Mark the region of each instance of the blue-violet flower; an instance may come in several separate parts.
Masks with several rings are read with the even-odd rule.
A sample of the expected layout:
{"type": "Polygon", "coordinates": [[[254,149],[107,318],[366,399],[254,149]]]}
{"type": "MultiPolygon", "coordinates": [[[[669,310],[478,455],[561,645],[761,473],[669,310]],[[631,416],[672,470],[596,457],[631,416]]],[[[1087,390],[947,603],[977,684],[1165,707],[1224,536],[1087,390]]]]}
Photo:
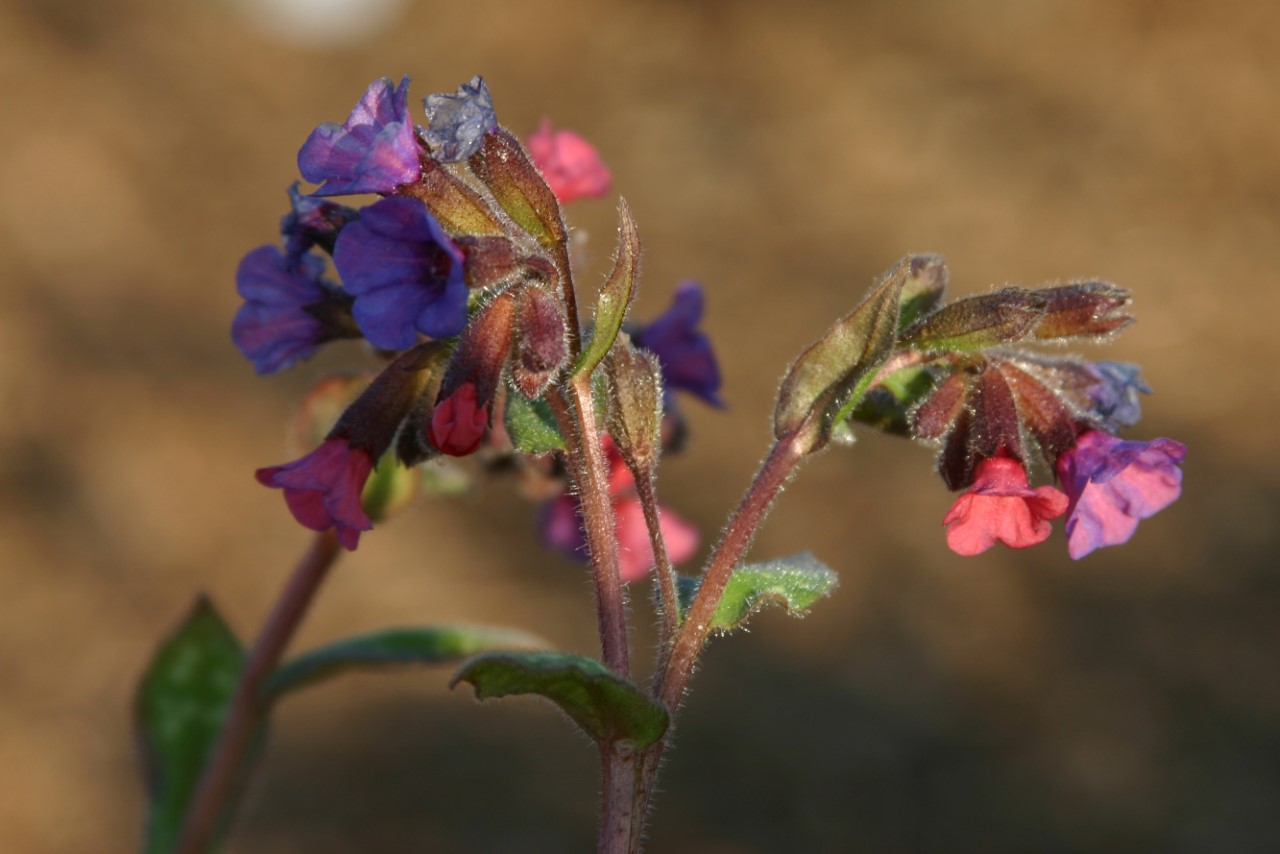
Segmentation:
{"type": "Polygon", "coordinates": [[[666,395],[675,388],[688,391],[716,408],[725,406],[718,396],[721,376],[709,337],[698,328],[704,311],[704,296],[700,284],[691,281],[680,284],[670,308],[651,322],[634,330],[631,335],[634,344],[655,354],[660,361],[666,395]]]}
{"type": "Polygon", "coordinates": [[[344,124],[326,123],[316,127],[298,153],[298,169],[308,182],[324,184],[313,193],[320,196],[366,193],[389,193],[400,185],[417,180],[421,175],[420,146],[408,114],[408,93],[409,78],[406,74],[397,88],[388,77],[373,81],[344,124]]]}
{"type": "Polygon", "coordinates": [[[466,160],[480,149],[485,134],[497,127],[497,121],[489,91],[482,77],[477,75],[468,83],[462,84],[455,94],[432,94],[423,99],[428,124],[422,135],[436,161],[446,163],[466,160]]]}
{"type": "Polygon", "coordinates": [[[438,339],[454,336],[462,330],[467,320],[467,288],[464,278],[464,256],[420,200],[393,196],[362,209],[360,218],[344,227],[338,237],[333,259],[347,290],[355,299],[352,311],[357,326],[374,346],[392,351],[412,347],[419,332],[438,339]]]}
{"type": "Polygon", "coordinates": [[[293,264],[276,246],[266,245],[252,250],[242,259],[236,274],[236,290],[245,300],[232,323],[232,338],[236,346],[253,364],[258,373],[264,375],[279,371],[312,354],[330,335],[330,329],[307,308],[325,302],[334,291],[321,280],[325,264],[319,256],[303,254],[293,264]]]}

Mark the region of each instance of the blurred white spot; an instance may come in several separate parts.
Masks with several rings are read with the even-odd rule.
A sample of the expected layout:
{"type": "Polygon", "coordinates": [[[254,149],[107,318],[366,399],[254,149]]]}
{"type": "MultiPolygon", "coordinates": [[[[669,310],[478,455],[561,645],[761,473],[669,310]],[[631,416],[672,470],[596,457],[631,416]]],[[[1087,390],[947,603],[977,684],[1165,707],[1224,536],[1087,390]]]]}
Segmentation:
{"type": "Polygon", "coordinates": [[[366,41],[386,30],[407,4],[407,0],[234,0],[252,26],[275,39],[303,46],[325,46],[348,45],[366,41]]]}

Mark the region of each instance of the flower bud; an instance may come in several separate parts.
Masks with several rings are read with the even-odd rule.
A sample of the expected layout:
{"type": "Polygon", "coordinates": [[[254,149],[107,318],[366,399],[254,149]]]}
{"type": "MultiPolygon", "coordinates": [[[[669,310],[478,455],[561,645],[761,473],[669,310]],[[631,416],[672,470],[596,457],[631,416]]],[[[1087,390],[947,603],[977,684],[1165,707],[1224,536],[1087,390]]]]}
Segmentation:
{"type": "Polygon", "coordinates": [[[1130,296],[1127,291],[1105,282],[1086,281],[1036,291],[1045,301],[1042,320],[1034,327],[1033,337],[1043,340],[1089,337],[1093,338],[1106,336],[1123,328],[1133,322],[1134,318],[1120,310],[1130,305],[1130,296]]]}
{"type": "Polygon", "coordinates": [[[545,247],[554,247],[563,243],[567,234],[556,197],[522,147],[519,141],[506,130],[500,127],[484,135],[483,146],[467,160],[471,170],[489,189],[500,206],[518,226],[534,237],[545,247]]]}
{"type": "Polygon", "coordinates": [[[558,298],[542,288],[531,285],[521,288],[516,298],[516,347],[512,367],[512,380],[515,387],[521,394],[530,399],[538,398],[549,384],[565,365],[568,359],[567,326],[558,298]]]}
{"type": "Polygon", "coordinates": [[[515,297],[510,290],[497,295],[475,314],[462,333],[437,397],[427,436],[433,446],[444,453],[459,457],[469,454],[478,447],[487,429],[493,401],[511,350],[514,333],[515,297]]]}
{"type": "Polygon", "coordinates": [[[995,292],[957,300],[921,320],[903,334],[902,344],[923,351],[971,351],[1024,340],[1042,319],[1046,301],[1038,292],[1022,288],[1005,288],[995,292]]]}
{"type": "Polygon", "coordinates": [[[605,363],[609,382],[610,407],[609,414],[609,433],[632,471],[652,473],[656,468],[662,442],[663,400],[660,362],[654,354],[634,347],[625,333],[620,335],[605,363]]]}
{"type": "Polygon", "coordinates": [[[455,236],[499,236],[504,233],[501,225],[481,195],[430,157],[425,155],[422,159],[422,174],[419,181],[402,187],[401,193],[421,200],[449,234],[455,236]]]}

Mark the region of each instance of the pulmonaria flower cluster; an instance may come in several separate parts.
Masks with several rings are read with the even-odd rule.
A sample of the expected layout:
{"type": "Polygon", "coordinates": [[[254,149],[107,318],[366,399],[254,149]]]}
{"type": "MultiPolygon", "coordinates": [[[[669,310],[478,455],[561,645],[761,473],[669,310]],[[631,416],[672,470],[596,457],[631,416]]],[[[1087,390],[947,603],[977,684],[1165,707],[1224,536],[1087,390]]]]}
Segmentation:
{"type": "MultiPolygon", "coordinates": [[[[300,174],[317,188],[305,194],[296,181],[289,188],[290,209],[280,221],[280,246],[261,246],[246,255],[237,274],[237,289],[245,301],[232,326],[232,340],[261,374],[277,372],[313,355],[326,341],[361,337],[392,362],[343,413],[319,447],[291,463],[262,468],[256,476],[262,484],[283,490],[287,506],[300,524],[317,531],[331,528],[349,550],[373,524],[361,497],[376,466],[413,465],[437,455],[466,456],[485,448],[500,454],[507,434],[494,428],[512,394],[536,401],[569,363],[568,319],[557,295],[557,257],[546,251],[559,214],[538,200],[544,196],[559,204],[607,193],[612,179],[594,147],[572,131],[552,131],[548,122],[528,138],[528,154],[497,122],[489,89],[479,76],[451,92],[424,97],[421,126],[414,124],[406,77],[397,86],[388,77],[372,82],[344,122],[320,124],[297,154],[300,174]],[[381,197],[357,210],[331,198],[351,194],[375,194],[381,197]]],[[[634,334],[660,358],[668,390],[685,389],[718,406],[719,372],[706,335],[697,328],[704,307],[701,289],[690,283],[680,288],[671,311],[634,334]]],[[[625,468],[611,450],[617,489],[613,498],[626,575],[638,578],[653,563],[642,511],[625,468]]],[[[544,512],[548,542],[576,553],[578,506],[565,497],[544,512]]],[[[669,510],[662,517],[674,559],[684,559],[697,547],[697,532],[669,510]]]]}
{"type": "Polygon", "coordinates": [[[950,488],[963,491],[944,518],[948,546],[961,555],[976,555],[999,543],[1018,549],[1046,541],[1056,518],[1065,517],[1069,555],[1076,560],[1099,548],[1127,542],[1140,522],[1172,503],[1180,493],[1184,446],[1167,438],[1146,442],[1122,441],[1113,432],[1136,424],[1140,416],[1138,393],[1150,393],[1135,365],[1038,355],[1028,344],[1107,338],[1130,323],[1127,292],[1101,282],[1083,282],[1038,290],[1011,288],[961,300],[925,313],[903,332],[906,384],[927,390],[912,399],[910,391],[899,401],[909,412],[909,433],[940,445],[939,471],[950,488]],[[1039,459],[1057,476],[1058,485],[1030,486],[1029,467],[1039,459]]]}

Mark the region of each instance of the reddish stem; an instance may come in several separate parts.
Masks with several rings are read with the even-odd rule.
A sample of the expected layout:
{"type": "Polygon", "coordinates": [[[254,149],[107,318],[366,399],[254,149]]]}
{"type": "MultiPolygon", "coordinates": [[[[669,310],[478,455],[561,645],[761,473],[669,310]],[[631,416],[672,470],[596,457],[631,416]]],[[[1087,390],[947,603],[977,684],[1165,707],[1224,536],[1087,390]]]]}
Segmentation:
{"type": "Polygon", "coordinates": [[[211,751],[195,794],[189,804],[175,851],[179,854],[206,854],[232,805],[244,759],[267,709],[261,694],[264,683],[274,671],[319,588],[341,551],[334,531],[326,531],[316,536],[293,572],[254,643],[242,672],[217,741],[211,751]]]}
{"type": "Polygon", "coordinates": [[[566,454],[582,512],[597,601],[598,624],[604,664],[620,675],[629,676],[629,645],[613,512],[608,483],[608,465],[596,421],[589,377],[577,377],[568,382],[568,401],[559,393],[548,393],[548,398],[566,443],[566,454]]]}
{"type": "Polygon", "coordinates": [[[660,516],[652,474],[647,471],[638,471],[632,470],[638,498],[642,507],[655,560],[655,569],[662,629],[660,647],[663,654],[671,648],[679,625],[679,605],[677,594],[675,574],[661,529],[660,516]]]}

